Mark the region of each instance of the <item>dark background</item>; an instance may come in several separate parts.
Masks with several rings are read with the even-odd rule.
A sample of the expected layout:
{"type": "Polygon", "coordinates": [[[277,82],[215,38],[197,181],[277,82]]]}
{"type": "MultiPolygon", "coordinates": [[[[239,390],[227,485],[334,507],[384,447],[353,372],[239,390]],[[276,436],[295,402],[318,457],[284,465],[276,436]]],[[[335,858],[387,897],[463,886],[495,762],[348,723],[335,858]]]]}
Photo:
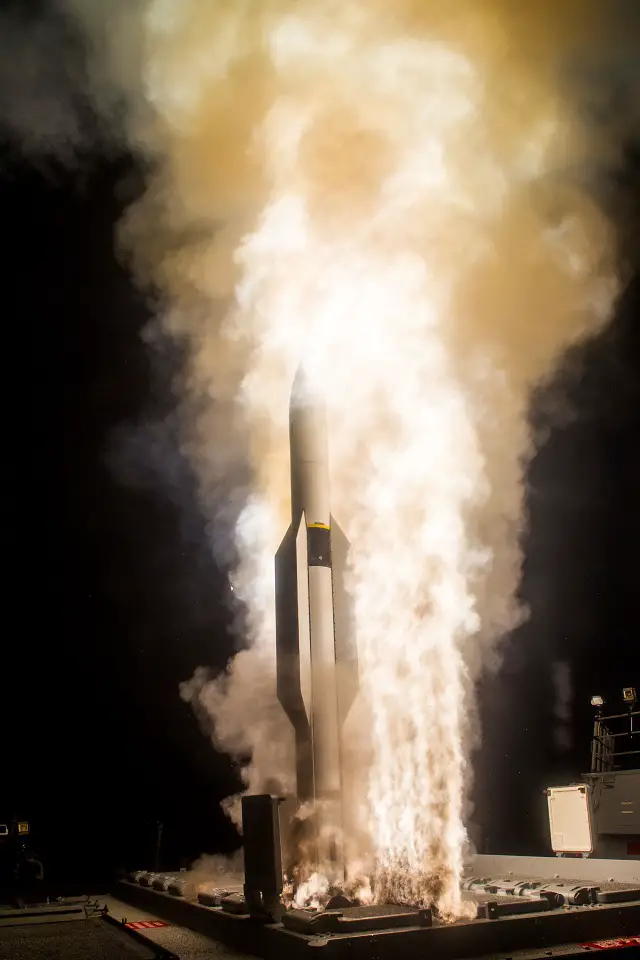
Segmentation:
{"type": "MultiPolygon", "coordinates": [[[[203,853],[230,850],[237,839],[216,805],[239,784],[231,761],[214,753],[177,686],[201,663],[221,669],[231,652],[223,577],[211,560],[188,469],[178,456],[169,383],[175,360],[152,352],[140,338],[150,312],[114,253],[114,227],[123,206],[141,185],[130,158],[85,159],[73,172],[53,164],[33,168],[5,143],[0,179],[5,445],[5,621],[0,664],[0,813],[32,818],[35,844],[56,874],[99,882],[110,867],[147,865],[152,855],[156,821],[164,822],[163,867],[203,853]]],[[[634,272],[609,330],[581,350],[563,384],[575,412],[570,423],[554,429],[529,471],[531,521],[522,591],[532,616],[507,645],[502,673],[482,687],[484,743],[477,762],[476,819],[489,850],[507,852],[546,852],[544,786],[569,780],[588,767],[592,693],[602,693],[616,700],[623,685],[640,684],[637,595],[640,581],[639,276],[634,272]],[[573,686],[571,717],[563,733],[569,745],[558,747],[551,663],[569,662],[573,686]]],[[[638,162],[630,156],[617,182],[617,201],[627,218],[638,202],[638,162]]],[[[636,254],[636,245],[627,239],[620,256],[627,264],[636,254]]]]}

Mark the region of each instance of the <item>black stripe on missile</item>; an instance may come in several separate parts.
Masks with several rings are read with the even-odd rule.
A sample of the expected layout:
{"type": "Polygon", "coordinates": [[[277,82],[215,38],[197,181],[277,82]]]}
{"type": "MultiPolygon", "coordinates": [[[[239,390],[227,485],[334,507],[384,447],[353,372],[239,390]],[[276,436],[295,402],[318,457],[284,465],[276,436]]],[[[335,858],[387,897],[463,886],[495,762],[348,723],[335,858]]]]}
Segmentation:
{"type": "Polygon", "coordinates": [[[308,566],[316,566],[331,567],[331,544],[329,527],[322,525],[315,524],[308,526],[307,530],[308,566]]]}

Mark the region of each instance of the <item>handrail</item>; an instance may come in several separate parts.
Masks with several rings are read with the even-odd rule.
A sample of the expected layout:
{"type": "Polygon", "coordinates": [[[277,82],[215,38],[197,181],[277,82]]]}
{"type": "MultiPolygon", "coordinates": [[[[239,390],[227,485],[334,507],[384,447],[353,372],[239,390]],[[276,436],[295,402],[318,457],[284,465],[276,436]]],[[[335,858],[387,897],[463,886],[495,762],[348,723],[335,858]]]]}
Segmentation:
{"type": "Polygon", "coordinates": [[[633,716],[640,716],[640,710],[630,710],[624,713],[605,716],[598,713],[594,719],[594,725],[591,749],[591,773],[598,773],[612,772],[620,767],[616,762],[619,758],[640,755],[640,749],[622,750],[616,750],[620,738],[626,736],[629,740],[628,746],[634,746],[638,741],[633,742],[633,737],[640,733],[640,728],[634,728],[633,716]],[[613,732],[605,721],[622,721],[628,719],[628,729],[620,731],[613,732]]]}
{"type": "Polygon", "coordinates": [[[597,719],[602,721],[605,720],[621,719],[632,716],[636,716],[640,715],[640,710],[636,710],[634,711],[629,711],[620,714],[607,716],[597,716],[597,719]]]}

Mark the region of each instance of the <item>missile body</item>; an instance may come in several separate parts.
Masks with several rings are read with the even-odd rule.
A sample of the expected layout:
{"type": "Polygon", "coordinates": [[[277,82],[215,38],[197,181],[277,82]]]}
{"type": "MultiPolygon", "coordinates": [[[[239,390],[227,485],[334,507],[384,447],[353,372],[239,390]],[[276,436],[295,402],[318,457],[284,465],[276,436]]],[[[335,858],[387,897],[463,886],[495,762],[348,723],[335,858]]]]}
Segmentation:
{"type": "Polygon", "coordinates": [[[290,443],[292,522],[276,555],[276,625],[278,697],[295,730],[296,748],[297,802],[311,810],[304,847],[321,870],[330,867],[336,875],[344,872],[342,841],[343,814],[342,807],[343,780],[341,760],[342,729],[357,689],[357,665],[349,604],[343,581],[349,543],[331,515],[326,415],[323,406],[309,396],[304,375],[299,369],[293,388],[290,407],[290,443]]]}

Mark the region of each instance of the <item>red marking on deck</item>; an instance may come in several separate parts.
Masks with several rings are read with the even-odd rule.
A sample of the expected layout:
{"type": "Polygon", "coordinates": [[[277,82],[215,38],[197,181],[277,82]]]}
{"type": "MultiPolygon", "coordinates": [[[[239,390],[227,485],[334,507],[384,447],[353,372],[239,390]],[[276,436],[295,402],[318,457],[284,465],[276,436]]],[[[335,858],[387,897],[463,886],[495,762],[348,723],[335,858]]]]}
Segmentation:
{"type": "Polygon", "coordinates": [[[600,950],[619,949],[634,946],[640,946],[640,937],[632,937],[628,938],[617,938],[606,940],[583,943],[581,946],[586,949],[600,950]]]}
{"type": "Polygon", "coordinates": [[[136,921],[127,923],[126,926],[135,930],[166,927],[170,925],[162,920],[147,920],[143,921],[136,921]]]}

